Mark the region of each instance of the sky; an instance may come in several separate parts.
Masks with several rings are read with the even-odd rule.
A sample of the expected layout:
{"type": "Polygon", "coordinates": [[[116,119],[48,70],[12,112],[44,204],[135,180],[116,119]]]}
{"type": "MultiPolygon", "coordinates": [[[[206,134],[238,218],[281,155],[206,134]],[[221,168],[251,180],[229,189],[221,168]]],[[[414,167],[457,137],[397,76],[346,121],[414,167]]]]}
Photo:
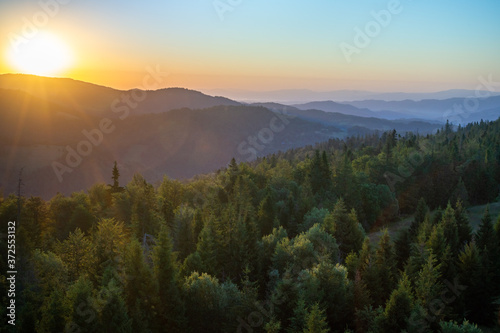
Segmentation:
{"type": "Polygon", "coordinates": [[[307,89],[321,91],[345,89],[353,90],[423,92],[453,89],[475,89],[481,76],[500,81],[500,0],[438,0],[341,1],[337,0],[172,0],[150,1],[96,0],[42,0],[38,1],[16,0],[10,1],[0,0],[0,73],[29,73],[34,68],[46,69],[49,76],[67,77],[122,89],[141,88],[150,68],[158,68],[169,75],[157,87],[179,86],[198,90],[217,89],[254,90],[307,89]],[[40,42],[42,49],[34,51],[27,46],[45,34],[57,39],[57,43],[40,42]],[[19,66],[22,51],[38,55],[36,65],[29,59],[19,66]],[[43,63],[45,58],[55,68],[43,63]]]}

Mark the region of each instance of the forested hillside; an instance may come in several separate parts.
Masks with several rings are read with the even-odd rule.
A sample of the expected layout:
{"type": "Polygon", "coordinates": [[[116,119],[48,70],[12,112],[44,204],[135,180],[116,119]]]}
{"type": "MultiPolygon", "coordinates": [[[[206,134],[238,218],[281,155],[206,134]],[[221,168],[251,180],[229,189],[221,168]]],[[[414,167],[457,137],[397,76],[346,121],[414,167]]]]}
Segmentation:
{"type": "MultiPolygon", "coordinates": [[[[395,129],[400,132],[414,130],[420,133],[431,133],[442,125],[422,121],[377,119],[316,110],[302,110],[274,103],[247,105],[221,97],[209,96],[197,91],[179,88],[122,91],[71,79],[39,77],[30,75],[0,75],[0,188],[7,193],[14,193],[17,188],[17,176],[21,168],[26,185],[25,194],[49,199],[59,192],[68,195],[76,191],[85,190],[96,183],[106,181],[110,167],[117,159],[124,182],[130,182],[134,173],[139,172],[150,182],[160,181],[166,174],[169,178],[186,179],[198,174],[210,172],[227,164],[233,156],[237,161],[247,161],[281,151],[325,141],[331,138],[340,138],[395,129]]],[[[353,106],[337,104],[330,110],[358,110],[353,106]]]]}
{"type": "MultiPolygon", "coordinates": [[[[247,163],[238,163],[233,159],[226,168],[182,182],[165,177],[160,183],[150,184],[139,173],[127,184],[120,184],[120,170],[109,166],[109,184],[95,184],[87,190],[66,196],[59,194],[47,202],[37,197],[2,196],[0,203],[1,234],[7,235],[7,221],[16,221],[17,276],[16,295],[16,332],[356,332],[497,332],[500,328],[500,219],[486,211],[477,232],[471,231],[465,207],[499,200],[500,168],[500,120],[472,124],[455,129],[447,123],[436,135],[390,132],[332,140],[313,146],[289,150],[247,163]],[[393,239],[386,232],[375,247],[366,235],[410,214],[415,214],[410,228],[393,239]]],[[[1,274],[7,271],[7,237],[2,237],[1,274]]],[[[2,304],[7,304],[8,276],[0,274],[2,304]]],[[[6,322],[2,321],[1,331],[9,331],[6,322]]],[[[0,313],[5,319],[8,310],[3,306],[0,313]]]]}

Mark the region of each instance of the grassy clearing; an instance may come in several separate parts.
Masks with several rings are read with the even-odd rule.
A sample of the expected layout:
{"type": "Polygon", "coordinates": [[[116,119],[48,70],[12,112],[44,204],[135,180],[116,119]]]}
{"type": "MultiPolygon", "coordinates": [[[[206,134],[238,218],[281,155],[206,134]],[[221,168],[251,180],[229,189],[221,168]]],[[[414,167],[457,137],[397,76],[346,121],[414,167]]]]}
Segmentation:
{"type": "MultiPolygon", "coordinates": [[[[484,213],[487,205],[480,205],[467,208],[468,215],[473,232],[477,230],[484,213]]],[[[403,217],[402,219],[387,226],[388,231],[391,238],[393,240],[397,237],[398,233],[410,227],[413,220],[413,216],[403,217]]],[[[494,224],[500,215],[500,202],[494,202],[489,204],[490,214],[494,224]]],[[[368,236],[372,244],[377,243],[379,239],[383,232],[383,229],[369,232],[368,236]]]]}

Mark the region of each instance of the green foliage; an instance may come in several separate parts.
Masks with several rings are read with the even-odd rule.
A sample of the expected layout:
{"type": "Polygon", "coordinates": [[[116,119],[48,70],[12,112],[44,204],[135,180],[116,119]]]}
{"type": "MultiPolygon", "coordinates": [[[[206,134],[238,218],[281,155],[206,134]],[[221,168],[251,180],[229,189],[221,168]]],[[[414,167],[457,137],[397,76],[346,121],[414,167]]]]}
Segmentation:
{"type": "MultiPolygon", "coordinates": [[[[331,218],[335,226],[334,229],[334,236],[338,242],[342,257],[345,258],[351,251],[357,252],[360,250],[365,236],[364,230],[360,225],[354,210],[348,213],[343,199],[339,199],[331,213],[331,218]]],[[[327,224],[331,224],[328,220],[327,224]]]]}
{"type": "Polygon", "coordinates": [[[56,252],[65,264],[67,268],[70,281],[74,281],[84,274],[95,275],[95,266],[96,260],[92,246],[92,244],[88,237],[83,234],[81,230],[78,227],[74,232],[69,234],[68,238],[62,242],[57,243],[55,247],[56,252]]]}
{"type": "Polygon", "coordinates": [[[325,218],[328,214],[328,210],[323,208],[321,209],[314,207],[312,210],[305,214],[303,222],[298,227],[299,232],[303,232],[308,230],[315,224],[322,224],[325,218]]]}
{"type": "Polygon", "coordinates": [[[41,311],[41,317],[37,325],[37,332],[44,333],[59,332],[63,332],[65,327],[66,319],[65,320],[67,309],[63,300],[63,295],[59,289],[55,289],[45,300],[42,306],[41,311]]]}
{"type": "Polygon", "coordinates": [[[104,332],[118,332],[123,333],[132,332],[131,321],[127,313],[127,309],[121,293],[121,290],[115,280],[111,279],[109,283],[101,289],[100,294],[103,297],[100,299],[99,326],[99,331],[104,332]]]}
{"type": "Polygon", "coordinates": [[[383,305],[389,297],[396,284],[397,279],[396,260],[394,251],[394,247],[391,241],[387,230],[385,230],[379,241],[378,247],[375,253],[372,266],[370,269],[369,279],[366,281],[371,294],[376,305],[383,305]]]}
{"type": "Polygon", "coordinates": [[[345,327],[352,324],[354,311],[352,282],[348,279],[346,268],[338,264],[336,265],[326,262],[322,262],[310,269],[305,271],[302,277],[303,283],[305,300],[307,304],[320,303],[325,311],[327,321],[330,327],[345,327]]]}
{"type": "Polygon", "coordinates": [[[422,268],[418,275],[417,280],[415,284],[415,290],[416,298],[420,304],[424,308],[428,308],[432,301],[440,298],[443,287],[440,282],[441,275],[440,270],[440,264],[438,264],[435,256],[431,253],[428,257],[427,261],[422,268]]]}
{"type": "Polygon", "coordinates": [[[312,307],[306,317],[306,326],[303,331],[305,333],[328,333],[330,330],[327,324],[325,315],[323,310],[320,309],[319,304],[315,303],[312,307]]]}
{"type": "MultiPolygon", "coordinates": [[[[16,235],[19,272],[16,294],[18,317],[16,328],[21,332],[73,331],[202,332],[264,331],[269,332],[432,332],[479,332],[466,321],[461,325],[447,321],[464,319],[493,329],[500,289],[500,217],[494,226],[487,210],[474,237],[466,208],[466,204],[484,204],[497,198],[500,171],[499,136],[500,126],[498,122],[473,124],[453,130],[450,123],[436,135],[401,134],[394,132],[331,140],[317,145],[294,149],[248,163],[238,163],[234,158],[226,168],[182,182],[166,178],[154,186],[137,173],[123,189],[119,184],[118,166],[113,168],[111,185],[96,184],[87,191],[65,196],[59,194],[47,202],[39,198],[0,197],[0,221],[20,219],[16,235]],[[399,215],[414,214],[410,229],[402,230],[393,243],[385,231],[377,244],[372,243],[374,236],[364,233],[382,228],[399,215]]],[[[0,239],[0,246],[5,249],[0,259],[1,272],[7,272],[6,239],[0,239]]],[[[0,274],[0,291],[8,291],[6,276],[0,274]]],[[[5,222],[0,233],[7,234],[5,222]]]]}
{"type": "Polygon", "coordinates": [[[469,223],[469,219],[468,218],[467,213],[463,204],[462,201],[458,200],[455,207],[455,219],[457,224],[458,234],[458,245],[460,249],[467,243],[471,241],[472,237],[472,229],[469,223]]]}
{"type": "Polygon", "coordinates": [[[98,330],[98,310],[96,307],[95,301],[93,298],[93,287],[91,281],[85,276],[83,275],[69,287],[66,296],[66,301],[69,307],[69,314],[68,319],[69,321],[66,326],[67,330],[72,331],[85,331],[90,332],[98,330]]]}
{"type": "Polygon", "coordinates": [[[469,323],[468,321],[464,321],[462,325],[459,324],[455,322],[441,322],[440,324],[442,332],[443,333],[480,333],[484,332],[480,329],[474,324],[469,323]]]}
{"type": "Polygon", "coordinates": [[[158,302],[153,278],[153,274],[150,267],[146,261],[143,250],[137,240],[133,239],[127,246],[124,257],[122,281],[123,281],[123,296],[126,305],[129,310],[129,315],[132,321],[132,330],[135,332],[147,332],[152,326],[157,313],[156,304],[158,302]]]}
{"type": "Polygon", "coordinates": [[[395,333],[403,331],[407,328],[409,319],[413,306],[412,294],[409,280],[404,274],[400,280],[396,289],[392,292],[385,308],[382,321],[382,331],[390,333],[394,332],[395,333]]]}
{"type": "Polygon", "coordinates": [[[230,282],[220,284],[217,279],[205,273],[201,275],[195,272],[185,279],[182,290],[186,301],[187,315],[187,319],[190,324],[190,332],[211,332],[230,331],[236,330],[237,323],[236,319],[240,314],[238,310],[238,306],[242,301],[242,294],[235,285],[230,282]]]}
{"type": "Polygon", "coordinates": [[[182,301],[179,286],[177,282],[177,277],[178,273],[175,260],[172,251],[172,246],[170,236],[165,226],[163,226],[159,233],[154,247],[151,254],[154,272],[153,276],[157,288],[156,293],[158,296],[158,327],[167,328],[174,332],[182,332],[184,325],[184,305],[182,301]]]}

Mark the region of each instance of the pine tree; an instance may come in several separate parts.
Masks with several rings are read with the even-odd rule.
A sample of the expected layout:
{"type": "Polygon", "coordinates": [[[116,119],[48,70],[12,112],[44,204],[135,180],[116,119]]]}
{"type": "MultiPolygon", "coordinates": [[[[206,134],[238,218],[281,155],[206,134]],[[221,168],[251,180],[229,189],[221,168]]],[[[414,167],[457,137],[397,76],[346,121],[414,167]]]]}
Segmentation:
{"type": "Polygon", "coordinates": [[[380,239],[378,245],[374,258],[373,277],[371,281],[367,281],[368,286],[376,306],[385,304],[386,301],[389,297],[396,283],[396,262],[394,248],[389,235],[386,229],[380,239]]]}
{"type": "MultiPolygon", "coordinates": [[[[422,307],[425,309],[429,309],[431,305],[431,302],[440,299],[443,288],[443,286],[440,282],[441,273],[440,272],[440,264],[438,264],[435,256],[431,253],[428,257],[426,262],[419,273],[417,280],[415,284],[415,291],[417,299],[422,307]]],[[[431,313],[432,318],[439,315],[442,319],[443,314],[441,313],[431,313]]]]}
{"type": "Polygon", "coordinates": [[[121,293],[121,290],[113,277],[110,281],[101,291],[101,295],[104,295],[101,301],[103,304],[100,313],[100,323],[99,331],[104,332],[118,332],[123,333],[132,332],[131,321],[127,313],[127,309],[121,293]]]}
{"type": "Polygon", "coordinates": [[[433,230],[426,243],[425,247],[428,251],[436,256],[440,260],[441,264],[440,270],[442,275],[443,280],[448,280],[452,281],[454,276],[456,275],[456,268],[451,248],[453,242],[448,243],[447,239],[445,235],[445,223],[439,223],[433,227],[433,230]]]}
{"type": "MultiPolygon", "coordinates": [[[[339,199],[335,205],[331,215],[332,220],[335,224],[335,231],[334,236],[338,242],[342,258],[344,258],[352,251],[357,252],[361,249],[365,234],[363,229],[359,223],[355,212],[353,209],[348,215],[343,199],[339,199]]],[[[327,228],[332,229],[332,227],[330,226],[327,228]]],[[[332,223],[327,221],[330,224],[332,223]]]]}
{"type": "Polygon", "coordinates": [[[124,189],[121,187],[120,188],[119,181],[120,173],[117,166],[117,162],[115,160],[114,165],[112,171],[112,177],[113,183],[111,187],[111,192],[113,193],[120,192],[124,189]]]}
{"type": "Polygon", "coordinates": [[[409,232],[411,231],[407,229],[400,232],[397,237],[394,243],[397,262],[397,268],[402,271],[410,256],[410,253],[412,240],[411,240],[414,235],[409,232]]]}
{"type": "Polygon", "coordinates": [[[449,202],[443,216],[441,222],[443,229],[443,234],[445,238],[446,242],[450,247],[451,252],[453,256],[457,256],[459,249],[459,243],[458,228],[455,217],[455,212],[449,202]]]}
{"type": "Polygon", "coordinates": [[[103,219],[97,224],[97,228],[92,235],[92,243],[93,253],[95,257],[95,273],[97,277],[102,277],[105,270],[110,267],[117,270],[122,260],[121,253],[127,240],[123,223],[119,222],[114,219],[103,219]]]}
{"type": "Polygon", "coordinates": [[[413,306],[413,301],[410,283],[407,276],[403,275],[398,284],[397,288],[392,292],[388,301],[387,302],[383,316],[382,325],[382,332],[393,333],[398,333],[406,330],[408,325],[408,320],[411,314],[413,306]]]}
{"type": "Polygon", "coordinates": [[[98,330],[98,311],[95,306],[93,296],[93,287],[91,281],[86,276],[82,275],[69,289],[66,296],[69,307],[69,325],[67,325],[67,330],[73,332],[77,331],[88,332],[93,332],[98,330]]]}
{"type": "Polygon", "coordinates": [[[183,286],[183,294],[185,295],[187,311],[186,315],[192,332],[218,332],[222,331],[222,325],[225,324],[224,311],[228,312],[232,309],[223,308],[224,296],[222,292],[221,287],[217,279],[205,273],[201,275],[195,272],[185,279],[183,286]]]}
{"type": "Polygon", "coordinates": [[[261,235],[264,236],[269,234],[272,232],[273,226],[276,216],[275,205],[271,193],[268,192],[266,196],[260,204],[258,214],[259,223],[261,235]]]}
{"type": "Polygon", "coordinates": [[[460,325],[455,322],[444,322],[444,321],[440,323],[441,331],[443,333],[484,333],[482,332],[484,331],[477,327],[477,325],[469,323],[470,322],[466,320],[460,325]]]}
{"type": "Polygon", "coordinates": [[[75,281],[83,272],[92,276],[95,272],[94,267],[96,260],[92,247],[91,241],[85,236],[78,227],[73,233],[71,233],[65,241],[56,245],[56,251],[60,258],[65,262],[68,271],[69,281],[75,281]]]}
{"type": "Polygon", "coordinates": [[[124,254],[123,273],[123,295],[132,323],[132,328],[134,332],[138,332],[147,331],[151,327],[156,311],[155,304],[157,300],[155,298],[155,291],[153,283],[153,276],[151,270],[144,257],[144,253],[139,241],[133,239],[126,249],[124,254]]]}
{"type": "Polygon", "coordinates": [[[55,289],[48,298],[46,298],[42,306],[41,313],[42,315],[40,320],[37,325],[37,331],[45,333],[58,332],[63,332],[65,328],[65,318],[68,310],[65,305],[66,305],[63,301],[63,297],[61,289],[55,289]]]}
{"type": "Polygon", "coordinates": [[[495,236],[495,232],[493,227],[491,217],[489,211],[489,205],[486,208],[477,232],[475,238],[478,249],[481,253],[485,251],[491,251],[497,247],[497,241],[495,236]]]}
{"type": "Polygon", "coordinates": [[[462,201],[458,200],[455,206],[455,219],[457,224],[459,245],[460,249],[464,247],[466,243],[470,242],[472,239],[472,229],[470,225],[468,216],[466,211],[463,205],[462,201]]]}
{"type": "Polygon", "coordinates": [[[418,202],[414,217],[414,219],[410,227],[410,234],[412,238],[412,240],[416,240],[416,236],[417,236],[421,225],[424,221],[426,216],[429,211],[429,209],[423,197],[422,196],[418,202]]]}
{"type": "Polygon", "coordinates": [[[154,279],[157,284],[158,306],[158,325],[157,329],[165,330],[166,329],[173,332],[182,332],[184,327],[184,306],[180,295],[180,291],[177,282],[177,270],[175,261],[172,252],[172,244],[166,227],[162,226],[151,254],[154,270],[154,279]]]}
{"type": "Polygon", "coordinates": [[[302,331],[305,326],[306,326],[306,322],[308,315],[308,311],[307,307],[306,302],[303,297],[304,296],[299,296],[299,298],[294,309],[293,310],[293,316],[290,320],[289,330],[291,331],[298,332],[302,331]]]}
{"type": "MultiPolygon", "coordinates": [[[[473,242],[466,245],[464,249],[459,255],[459,262],[458,266],[459,270],[459,281],[462,286],[465,286],[458,290],[459,292],[458,296],[460,300],[458,307],[465,317],[476,323],[482,322],[485,314],[485,302],[491,304],[491,295],[485,294],[483,270],[480,255],[475,243],[473,242]]],[[[490,313],[486,315],[491,315],[490,313]]]]}
{"type": "Polygon", "coordinates": [[[306,326],[303,331],[305,333],[328,333],[330,330],[326,321],[326,317],[324,311],[320,309],[319,304],[315,303],[311,308],[309,312],[306,317],[306,326]]]}
{"type": "Polygon", "coordinates": [[[240,173],[240,171],[237,163],[236,162],[235,158],[233,157],[230,162],[227,171],[228,176],[227,183],[225,189],[228,194],[232,194],[233,192],[233,187],[235,186],[237,178],[239,177],[240,173]]]}
{"type": "MultiPolygon", "coordinates": [[[[127,190],[131,197],[131,222],[133,231],[138,240],[142,240],[145,233],[152,235],[157,234],[162,223],[160,212],[160,209],[154,187],[145,180],[144,177],[139,174],[134,174],[132,181],[127,186],[127,190]]],[[[166,220],[167,223],[171,228],[174,221],[172,220],[166,220]]]]}
{"type": "Polygon", "coordinates": [[[489,205],[487,207],[476,235],[476,241],[480,257],[481,267],[481,274],[482,282],[480,295],[484,298],[483,310],[484,312],[482,318],[476,323],[487,325],[492,323],[493,319],[493,312],[497,306],[494,304],[496,299],[500,296],[500,245],[496,236],[496,233],[492,223],[489,211],[489,205]]]}
{"type": "Polygon", "coordinates": [[[314,157],[311,162],[310,171],[309,173],[311,189],[312,189],[314,195],[320,194],[321,195],[328,189],[328,185],[331,184],[328,161],[325,153],[323,160],[318,149],[317,151],[316,149],[314,157]]]}
{"type": "Polygon", "coordinates": [[[213,218],[209,218],[205,224],[200,234],[199,239],[197,245],[197,249],[195,253],[199,253],[198,254],[203,267],[200,267],[200,272],[205,272],[214,275],[216,274],[218,266],[217,265],[217,250],[215,241],[216,239],[216,235],[214,223],[213,218]]]}

